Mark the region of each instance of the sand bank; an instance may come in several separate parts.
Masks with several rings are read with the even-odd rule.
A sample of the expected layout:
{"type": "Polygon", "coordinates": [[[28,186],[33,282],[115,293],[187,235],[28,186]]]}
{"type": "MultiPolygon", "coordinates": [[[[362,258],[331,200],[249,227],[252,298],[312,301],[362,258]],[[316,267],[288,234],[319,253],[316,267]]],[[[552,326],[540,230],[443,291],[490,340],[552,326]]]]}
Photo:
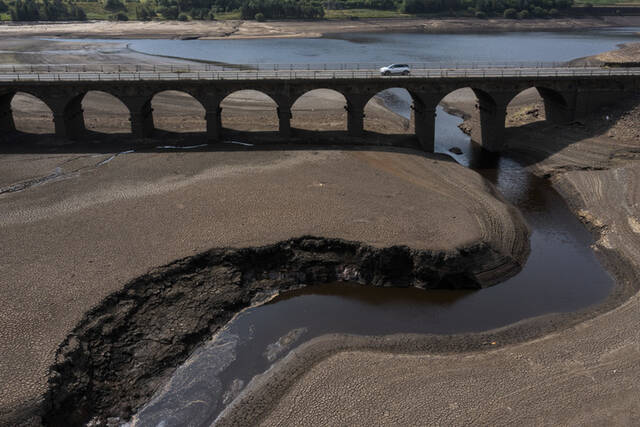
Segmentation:
{"type": "Polygon", "coordinates": [[[448,18],[434,19],[412,18],[311,21],[272,21],[261,23],[254,21],[191,21],[187,22],[167,21],[133,22],[120,22],[100,21],[65,23],[20,24],[6,23],[0,25],[0,37],[32,37],[30,36],[73,38],[253,38],[286,37],[318,37],[329,34],[351,32],[415,32],[438,33],[503,31],[556,31],[617,26],[635,26],[640,22],[640,17],[615,17],[588,18],[534,19],[524,21],[503,19],[448,18]]]}

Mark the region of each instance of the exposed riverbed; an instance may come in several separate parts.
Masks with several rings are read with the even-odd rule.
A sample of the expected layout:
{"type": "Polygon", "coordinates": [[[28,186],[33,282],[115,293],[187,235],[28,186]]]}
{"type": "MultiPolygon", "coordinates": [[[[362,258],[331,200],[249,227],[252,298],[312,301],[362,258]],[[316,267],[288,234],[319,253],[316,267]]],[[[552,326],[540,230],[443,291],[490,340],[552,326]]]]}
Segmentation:
{"type": "MultiPolygon", "coordinates": [[[[139,414],[137,421],[141,425],[152,425],[162,420],[176,426],[186,419],[197,419],[206,424],[212,422],[218,413],[250,380],[252,376],[263,371],[292,347],[310,338],[329,333],[349,333],[367,335],[402,333],[431,333],[446,334],[483,331],[507,325],[523,319],[550,313],[575,311],[603,300],[612,288],[613,280],[598,263],[590,247],[593,242],[591,235],[567,208],[564,202],[547,182],[528,173],[513,159],[484,152],[471,144],[469,138],[458,129],[461,120],[439,108],[436,126],[436,151],[451,155],[460,163],[477,171],[494,184],[507,200],[521,210],[531,228],[531,252],[522,272],[500,284],[480,291],[424,291],[409,289],[372,288],[348,283],[308,287],[284,293],[267,304],[246,310],[233,320],[207,348],[218,355],[215,392],[209,394],[206,405],[185,405],[193,395],[203,395],[202,383],[192,381],[204,372],[193,367],[210,357],[199,351],[187,370],[181,369],[165,392],[139,414]],[[462,154],[451,154],[452,147],[461,148],[462,154]]],[[[630,29],[582,34],[486,35],[491,41],[483,40],[484,51],[467,36],[439,36],[452,47],[441,50],[446,56],[436,54],[428,60],[456,62],[460,57],[480,60],[562,61],[610,49],[612,42],[636,40],[630,29]],[[532,49],[508,49],[528,42],[535,44],[532,49]],[[564,43],[565,49],[549,49],[549,43],[564,43]]],[[[247,63],[242,58],[257,58],[256,62],[309,61],[339,62],[346,59],[331,53],[346,51],[344,46],[326,47],[327,40],[286,40],[291,45],[272,56],[268,40],[215,42],[213,51],[206,48],[208,41],[196,43],[179,41],[160,47],[156,41],[132,41],[132,48],[142,52],[173,56],[179,49],[185,57],[235,63],[247,63]]],[[[366,35],[339,36],[329,42],[362,44],[363,62],[378,62],[385,57],[399,61],[415,49],[406,39],[428,37],[423,35],[366,35]]],[[[395,91],[383,98],[386,105],[398,114],[409,117],[409,99],[402,91],[395,91]]],[[[427,61],[422,53],[408,58],[417,61],[427,61]]],[[[434,46],[442,46],[439,40],[430,39],[434,46]]]]}

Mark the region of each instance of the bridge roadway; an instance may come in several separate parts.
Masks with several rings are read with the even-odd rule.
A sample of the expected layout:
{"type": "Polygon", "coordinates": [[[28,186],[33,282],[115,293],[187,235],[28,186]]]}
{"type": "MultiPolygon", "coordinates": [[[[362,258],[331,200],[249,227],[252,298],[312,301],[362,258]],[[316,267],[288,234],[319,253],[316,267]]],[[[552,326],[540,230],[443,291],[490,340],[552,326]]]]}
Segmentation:
{"type": "Polygon", "coordinates": [[[257,90],[271,97],[277,105],[280,133],[285,140],[293,134],[290,124],[292,106],[299,97],[314,89],[332,89],[342,94],[346,102],[348,134],[358,137],[364,134],[363,120],[365,104],[379,92],[392,88],[405,88],[413,98],[412,115],[416,136],[425,151],[434,151],[435,107],[447,94],[468,86],[475,92],[477,99],[475,115],[479,126],[475,126],[472,138],[489,150],[498,151],[502,148],[507,104],[521,91],[535,86],[543,99],[547,120],[555,122],[568,122],[590,113],[631,93],[640,91],[640,68],[618,68],[547,66],[508,68],[503,67],[433,68],[413,68],[410,76],[383,76],[375,69],[305,69],[299,66],[279,67],[272,69],[248,69],[224,70],[199,67],[172,65],[163,70],[155,67],[146,70],[144,66],[99,67],[95,65],[57,66],[0,66],[0,131],[9,132],[15,129],[10,101],[17,92],[29,93],[44,101],[53,113],[56,135],[63,138],[80,139],[85,130],[81,101],[88,91],[101,91],[115,96],[128,107],[133,134],[139,138],[151,137],[154,129],[151,101],[155,94],[168,90],[184,91],[200,102],[206,111],[207,135],[212,140],[218,140],[222,133],[220,104],[229,94],[241,90],[257,90]]]}

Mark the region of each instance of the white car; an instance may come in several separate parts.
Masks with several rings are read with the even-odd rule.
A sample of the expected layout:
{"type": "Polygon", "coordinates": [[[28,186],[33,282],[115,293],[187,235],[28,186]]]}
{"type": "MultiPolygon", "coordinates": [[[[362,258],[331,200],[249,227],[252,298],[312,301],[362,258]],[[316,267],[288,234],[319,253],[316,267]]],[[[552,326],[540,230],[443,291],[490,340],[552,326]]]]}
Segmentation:
{"type": "Polygon", "coordinates": [[[380,68],[381,75],[388,76],[394,74],[399,75],[403,75],[405,76],[410,74],[410,69],[409,65],[405,64],[393,64],[388,66],[380,68]]]}

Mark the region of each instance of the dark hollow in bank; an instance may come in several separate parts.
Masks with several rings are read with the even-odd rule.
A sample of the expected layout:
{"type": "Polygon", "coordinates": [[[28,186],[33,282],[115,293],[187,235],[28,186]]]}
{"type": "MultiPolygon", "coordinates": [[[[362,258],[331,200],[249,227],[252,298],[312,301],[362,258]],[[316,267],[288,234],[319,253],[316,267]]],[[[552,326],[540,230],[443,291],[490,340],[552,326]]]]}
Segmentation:
{"type": "Polygon", "coordinates": [[[523,244],[511,254],[503,254],[484,244],[446,253],[412,249],[405,246],[378,248],[355,242],[306,236],[262,247],[241,249],[225,248],[213,249],[159,268],[130,282],[120,291],[106,298],[102,304],[89,312],[59,348],[50,376],[44,423],[50,425],[79,425],[95,417],[119,416],[122,420],[128,418],[137,407],[146,402],[178,364],[184,361],[194,348],[212,335],[242,309],[267,299],[276,292],[311,284],[351,281],[373,286],[415,287],[428,289],[443,288],[482,288],[499,282],[519,271],[528,253],[528,238],[521,239],[523,244]]]}

